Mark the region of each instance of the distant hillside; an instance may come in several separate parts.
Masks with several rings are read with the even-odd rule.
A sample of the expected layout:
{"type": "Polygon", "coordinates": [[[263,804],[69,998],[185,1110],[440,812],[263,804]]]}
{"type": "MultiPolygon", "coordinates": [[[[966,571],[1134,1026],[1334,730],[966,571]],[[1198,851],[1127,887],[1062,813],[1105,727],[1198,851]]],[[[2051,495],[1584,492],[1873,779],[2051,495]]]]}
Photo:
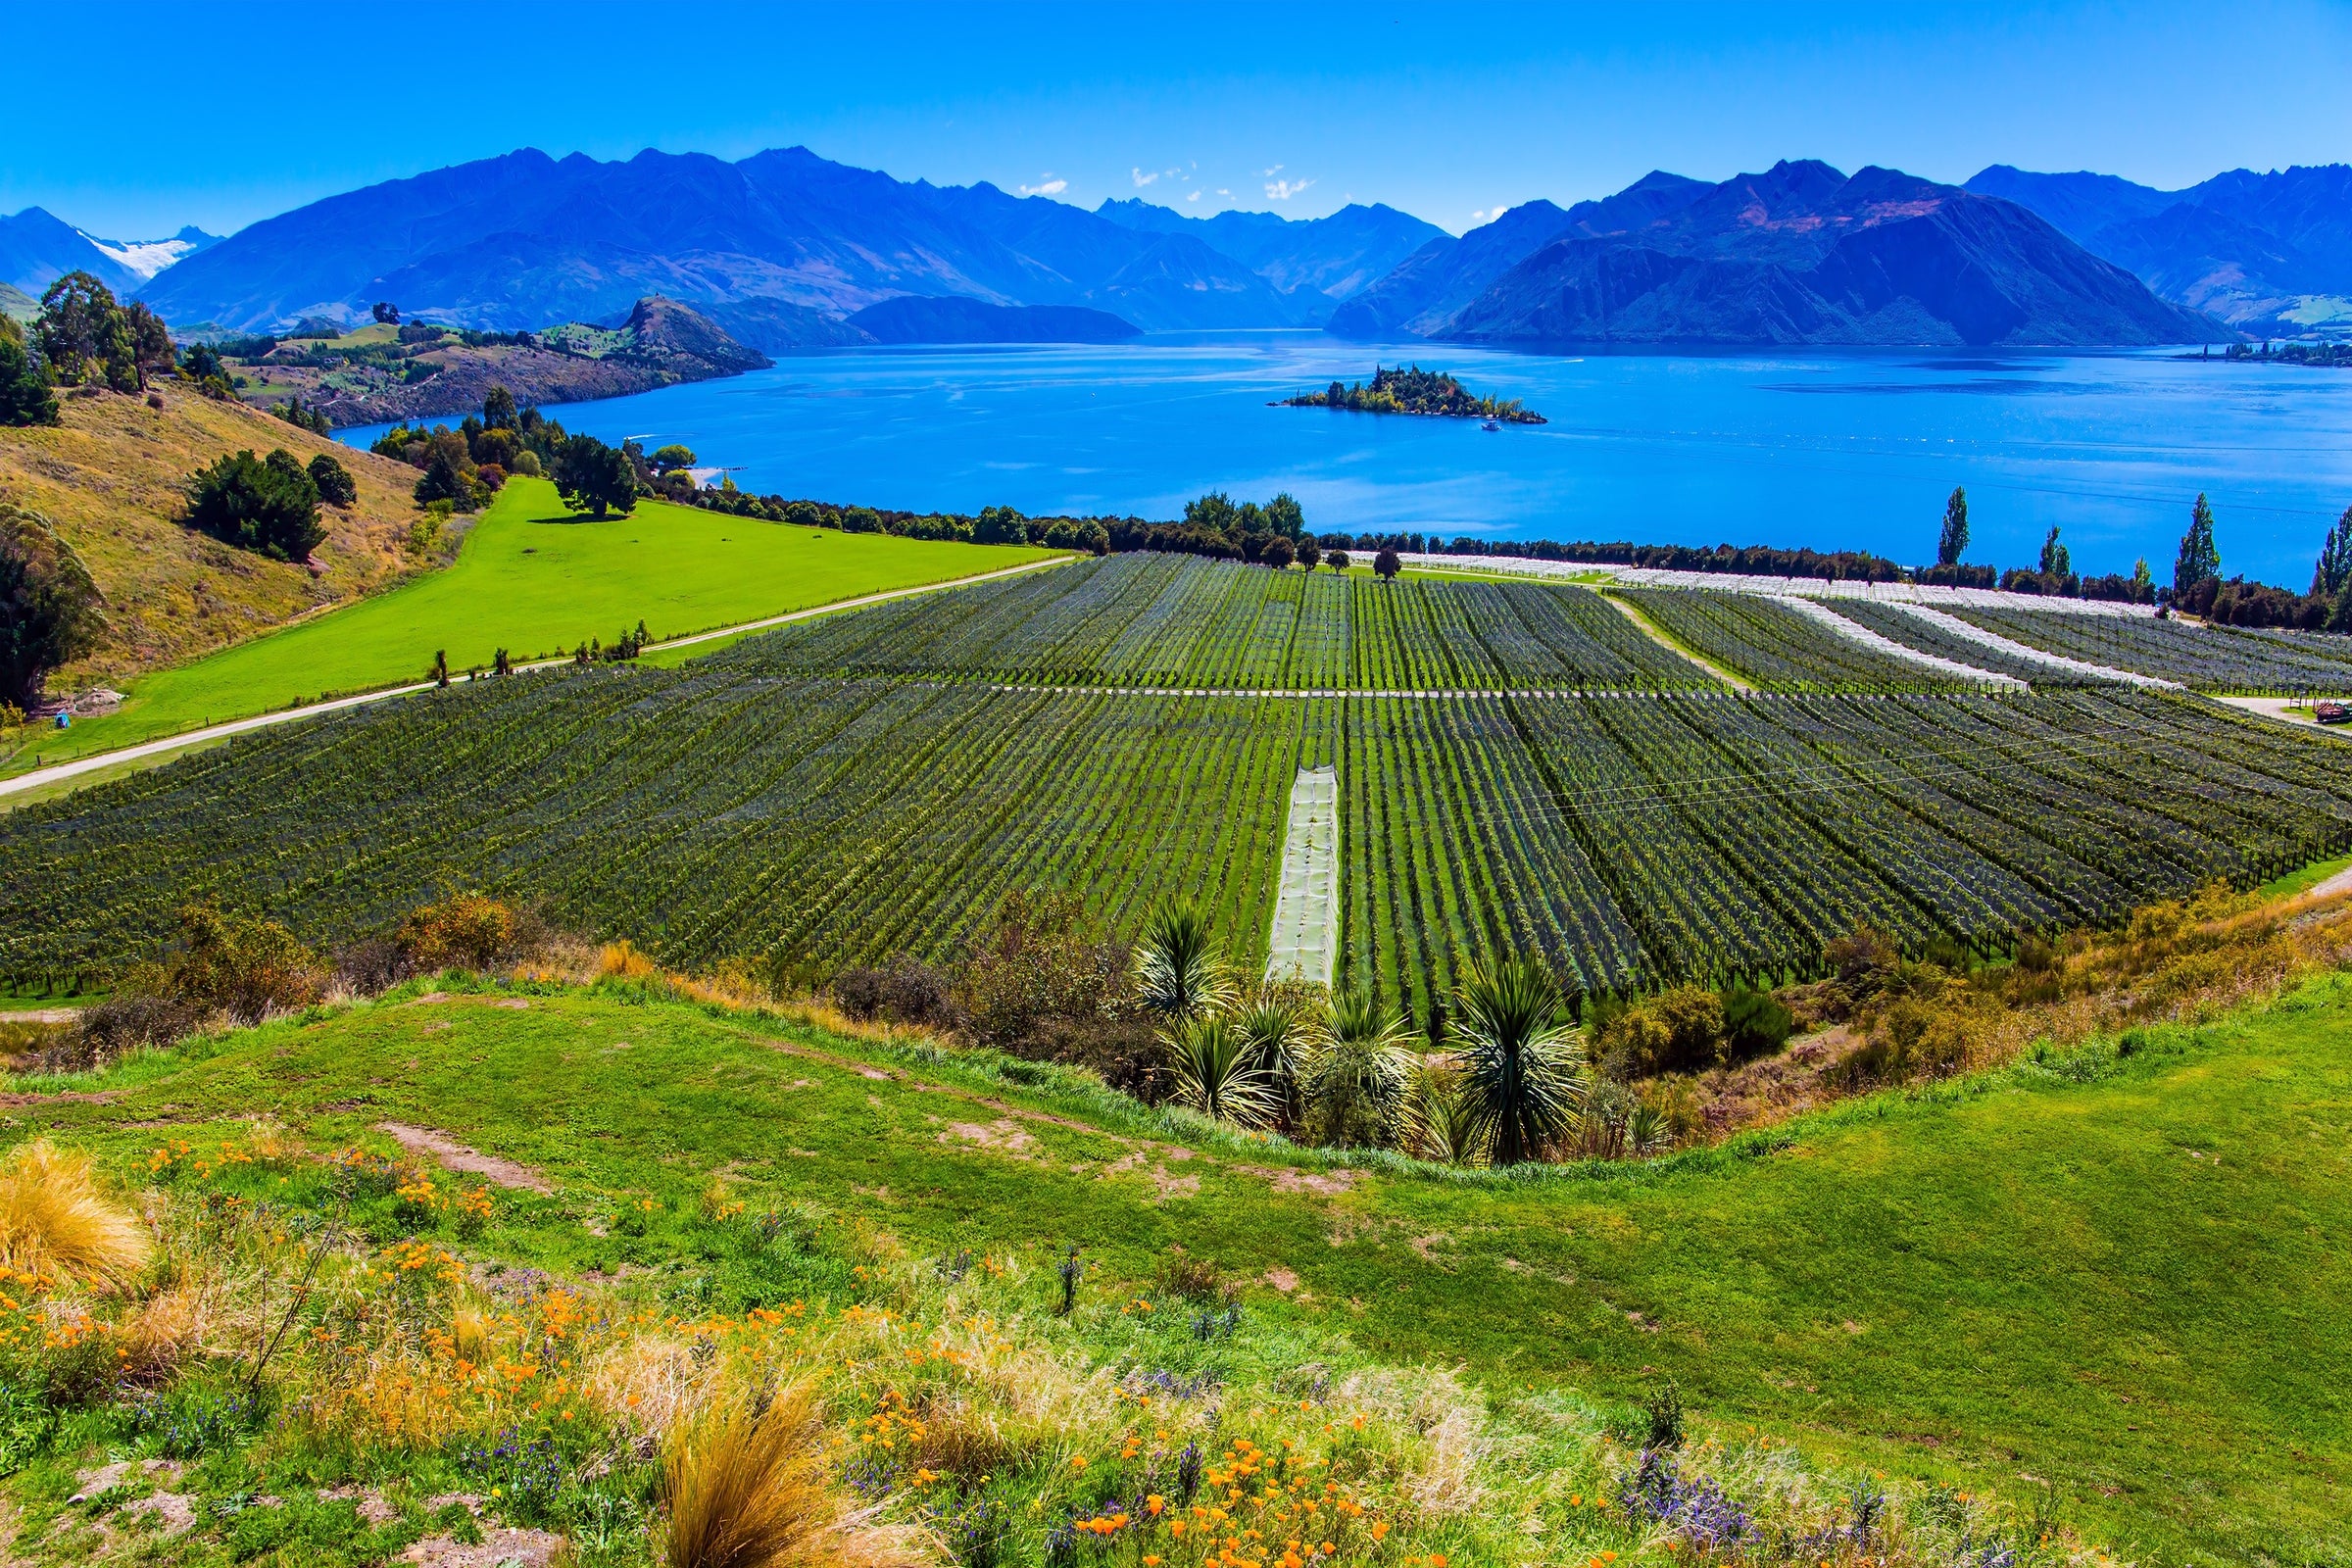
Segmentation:
{"type": "Polygon", "coordinates": [[[868,307],[851,316],[848,323],[875,342],[884,344],[952,343],[1112,343],[1142,335],[1140,327],[1108,313],[1080,307],[1005,307],[964,298],[903,296],[868,307]]]}
{"type": "Polygon", "coordinates": [[[172,385],[161,388],[162,411],[135,397],[105,393],[62,398],[60,427],[0,428],[0,499],[46,514],[85,563],[103,593],[112,635],[98,653],[52,681],[52,691],[66,693],[179,662],[273,628],[311,611],[378,590],[420,566],[404,547],[414,516],[415,468],[335,444],[242,405],[206,400],[172,385]],[[180,484],[191,471],[240,448],[262,454],[282,446],[304,460],[328,451],[355,475],[360,497],[352,509],[323,508],[330,537],[313,556],[320,572],[231,549],[180,525],[180,484]]]}
{"type": "Polygon", "coordinates": [[[0,314],[8,315],[22,321],[31,321],[38,314],[38,302],[31,296],[7,283],[0,283],[0,314]]]}
{"type": "Polygon", "coordinates": [[[459,330],[413,323],[401,332],[377,326],[346,338],[297,338],[280,342],[266,355],[232,362],[247,402],[270,408],[297,396],[339,427],[478,412],[492,383],[504,384],[521,403],[555,404],[628,395],[677,383],[732,375],[772,364],[706,317],[672,300],[651,298],[636,302],[624,318],[609,327],[570,322],[530,335],[530,342],[468,342],[459,330]]]}
{"type": "Polygon", "coordinates": [[[896,294],[959,295],[1003,305],[1083,305],[1115,313],[1149,329],[1297,323],[1300,310],[1261,277],[1190,234],[1145,234],[1049,198],[1015,198],[990,185],[936,187],[829,162],[798,147],[733,162],[649,151],[620,164],[524,151],[348,192],[258,223],[161,275],[141,296],[170,321],[211,320],[232,330],[278,329],[309,315],[361,322],[374,301],[477,328],[514,330],[554,320],[612,318],[649,294],[706,307],[789,306],[835,319],[896,294]]]}
{"type": "Polygon", "coordinates": [[[1307,324],[1318,324],[1342,302],[1389,273],[1419,247],[1445,235],[1437,226],[1383,205],[1352,204],[1322,220],[1288,220],[1275,214],[1230,211],[1200,220],[1138,198],[1104,201],[1095,212],[1102,217],[1138,231],[1198,236],[1223,255],[1243,264],[1299,305],[1307,324]]]}
{"type": "Polygon", "coordinates": [[[1966,188],[2029,207],[2088,250],[2131,270],[2162,298],[2207,313],[2250,335],[2294,335],[2318,327],[2352,327],[2352,166],[2339,164],[2260,173],[2237,170],[2181,191],[2167,192],[2095,172],[2040,173],[1995,165],[1973,177],[1966,188]]]}
{"type": "Polygon", "coordinates": [[[1710,187],[1657,173],[1607,200],[1566,212],[1520,209],[1449,245],[1433,244],[1334,317],[1332,330],[1365,335],[1403,331],[1466,341],[1892,345],[2108,345],[2198,341],[2215,323],[2158,300],[2133,276],[2086,252],[2027,209],[1886,170],[1866,169],[1850,177],[1820,162],[1797,162],[1710,187]]]}

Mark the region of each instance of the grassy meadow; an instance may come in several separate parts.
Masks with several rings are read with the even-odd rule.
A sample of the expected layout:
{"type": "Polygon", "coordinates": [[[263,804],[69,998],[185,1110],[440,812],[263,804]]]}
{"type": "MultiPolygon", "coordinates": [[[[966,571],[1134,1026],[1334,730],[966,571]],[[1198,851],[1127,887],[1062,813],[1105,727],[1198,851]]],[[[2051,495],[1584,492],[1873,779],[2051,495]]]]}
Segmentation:
{"type": "MultiPolygon", "coordinates": [[[[2348,1544],[2339,1502],[2352,1479],[2352,1425],[2338,1369],[2352,1360],[2352,1263],[2340,1242],[2352,1225],[2352,977],[2337,974],[2202,1026],[2158,1025],[1969,1079],[1877,1095],[1649,1164],[1462,1174],[1381,1155],[1316,1153],[1148,1110],[1061,1070],[823,1030],[804,1017],[703,1006],[642,983],[495,988],[453,977],[128,1061],[103,1076],[23,1084],[56,1093],[11,1099],[12,1132],[92,1149],[133,1181],[217,1160],[265,1104],[298,1144],[400,1154],[381,1125],[424,1128],[512,1163],[545,1191],[500,1190],[492,1228],[459,1251],[562,1276],[707,1294],[719,1266],[694,1216],[715,1179],[752,1207],[851,1215],[903,1259],[984,1254],[1045,1303],[1063,1249],[1081,1246],[1103,1316],[1181,1255],[1241,1284],[1244,1315],[1298,1361],[1455,1368],[1494,1412],[1608,1411],[1671,1382],[1727,1454],[1764,1441],[1925,1497],[2003,1498],[2138,1562],[2340,1562],[2348,1544]]],[[[1665,1538],[1593,1532],[1559,1539],[1563,1549],[1655,1551],[1665,1538]]],[[[1532,1544],[1461,1535],[1465,1560],[1526,1560],[1532,1544]]],[[[1102,1366],[1150,1366],[1150,1353],[1096,1349],[1102,1366]]]]}
{"type": "Polygon", "coordinates": [[[592,638],[609,642],[640,621],[660,640],[891,589],[955,579],[1047,558],[1049,550],[917,541],[883,535],[854,535],[742,519],[655,500],[642,501],[630,516],[596,521],[564,512],[550,481],[516,477],[473,524],[453,565],[390,592],[181,665],[139,677],[121,709],[63,732],[37,731],[4,768],[19,771],[302,703],[424,678],[437,650],[445,650],[453,672],[488,666],[501,646],[518,661],[560,655],[592,638]]]}

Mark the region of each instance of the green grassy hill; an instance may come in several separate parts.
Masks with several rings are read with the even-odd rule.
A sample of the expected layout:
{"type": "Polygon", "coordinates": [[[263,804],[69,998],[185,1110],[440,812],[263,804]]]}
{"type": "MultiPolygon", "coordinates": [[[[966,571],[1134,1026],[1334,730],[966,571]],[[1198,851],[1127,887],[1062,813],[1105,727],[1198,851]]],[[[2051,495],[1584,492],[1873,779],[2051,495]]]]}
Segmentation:
{"type": "Polygon", "coordinates": [[[984,1249],[1031,1259],[1040,1273],[1072,1242],[1109,1278],[1144,1279],[1176,1249],[1245,1282],[1248,1312],[1288,1326],[1291,1352],[1462,1364],[1498,1408],[1638,1395],[1670,1378],[1710,1428],[1737,1441],[1751,1426],[1823,1459],[1877,1468],[1923,1497],[1934,1484],[2022,1500],[2046,1484],[2061,1519],[2138,1562],[2340,1563],[2352,1542],[2339,1503],[2352,1480],[2352,1409],[2339,1371],[2351,1361],[2352,1220],[2352,977],[2333,975],[2268,1006],[2197,1028],[2163,1027],[1970,1081],[1872,1098],[1652,1166],[1555,1167],[1515,1179],[1304,1152],[1160,1117],[1052,1069],[855,1041],[780,1017],[695,1005],[613,981],[590,991],[416,993],[235,1034],[11,1102],[14,1137],[44,1128],[135,1172],[162,1139],[203,1151],[251,1134],[251,1107],[268,1103],[298,1139],[394,1150],[380,1124],[426,1130],[510,1161],[547,1191],[500,1193],[501,1223],[472,1250],[570,1276],[644,1276],[668,1293],[698,1267],[688,1214],[718,1172],[756,1209],[795,1203],[858,1214],[909,1257],[984,1249]],[[619,1201],[661,1216],[642,1237],[580,1220],[619,1201]]]}
{"type": "Polygon", "coordinates": [[[5,767],[7,772],[111,750],[219,721],[424,678],[436,651],[445,650],[454,671],[488,665],[501,646],[519,660],[557,655],[592,638],[610,641],[642,619],[659,640],[886,590],[968,576],[1050,557],[1041,549],[935,543],[764,523],[657,501],[643,501],[632,515],[596,521],[566,513],[547,480],[515,478],[473,525],[453,566],[394,591],[176,667],[139,677],[121,709],[63,733],[38,732],[5,767]]]}

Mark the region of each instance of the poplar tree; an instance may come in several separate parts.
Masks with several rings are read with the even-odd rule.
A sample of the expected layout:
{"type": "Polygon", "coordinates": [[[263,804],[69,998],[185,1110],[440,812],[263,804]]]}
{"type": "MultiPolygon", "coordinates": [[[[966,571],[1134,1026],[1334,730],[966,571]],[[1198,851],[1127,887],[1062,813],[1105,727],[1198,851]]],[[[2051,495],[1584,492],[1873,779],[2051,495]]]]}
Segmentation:
{"type": "Polygon", "coordinates": [[[1956,487],[1947,501],[1938,543],[1937,564],[1947,566],[1958,564],[1969,542],[1968,511],[1964,487],[1956,487]]]}
{"type": "Polygon", "coordinates": [[[2347,508],[2325,539],[2316,566],[2311,595],[2333,598],[2352,580],[2352,506],[2347,508]]]}
{"type": "Polygon", "coordinates": [[[2194,504],[2190,524],[2180,543],[2176,563],[2174,588],[2175,597],[2184,596],[2199,584],[2220,578],[2221,563],[2215,538],[2214,516],[2205,494],[2200,492],[2194,504]]]}

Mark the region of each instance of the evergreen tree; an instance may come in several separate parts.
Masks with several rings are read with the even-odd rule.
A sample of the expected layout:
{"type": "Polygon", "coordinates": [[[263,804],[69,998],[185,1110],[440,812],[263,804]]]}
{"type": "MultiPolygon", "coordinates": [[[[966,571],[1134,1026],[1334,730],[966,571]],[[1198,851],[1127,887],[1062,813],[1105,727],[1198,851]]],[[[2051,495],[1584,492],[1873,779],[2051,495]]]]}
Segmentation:
{"type": "Polygon", "coordinates": [[[302,463],[279,448],[261,461],[248,450],[222,457],[209,467],[191,475],[184,488],[189,525],[225,543],[284,561],[301,563],[327,534],[318,517],[319,492],[302,463]]]}
{"type": "Polygon", "coordinates": [[[2191,522],[2180,545],[2175,570],[2174,593],[2176,597],[2183,596],[2199,584],[2220,578],[2221,563],[2215,538],[2214,516],[2205,494],[2200,492],[2193,506],[2191,522]]]}
{"type": "Polygon", "coordinates": [[[489,428],[515,429],[519,418],[516,403],[511,391],[502,384],[493,383],[488,389],[483,407],[482,423],[489,428]]]}
{"type": "Polygon", "coordinates": [[[2311,595],[2334,598],[2352,579],[2352,507],[2347,508],[2325,539],[2316,568],[2311,595]]]}
{"type": "Polygon", "coordinates": [[[1937,564],[1946,566],[1958,564],[1969,542],[1968,511],[1964,488],[1956,487],[1947,501],[1938,544],[1937,564]]]}
{"type": "Polygon", "coordinates": [[[53,425],[59,422],[59,406],[40,364],[33,358],[15,319],[0,315],[0,426],[53,425]]]}
{"type": "Polygon", "coordinates": [[[2039,570],[2045,576],[2065,577],[2071,575],[2071,555],[2067,547],[2060,543],[2060,529],[2055,525],[2050,528],[2043,545],[2040,558],[2039,570]]]}
{"type": "Polygon", "coordinates": [[[105,630],[98,591],[80,560],[41,517],[11,506],[0,505],[0,700],[28,711],[38,703],[47,673],[94,650],[105,630]]]}

